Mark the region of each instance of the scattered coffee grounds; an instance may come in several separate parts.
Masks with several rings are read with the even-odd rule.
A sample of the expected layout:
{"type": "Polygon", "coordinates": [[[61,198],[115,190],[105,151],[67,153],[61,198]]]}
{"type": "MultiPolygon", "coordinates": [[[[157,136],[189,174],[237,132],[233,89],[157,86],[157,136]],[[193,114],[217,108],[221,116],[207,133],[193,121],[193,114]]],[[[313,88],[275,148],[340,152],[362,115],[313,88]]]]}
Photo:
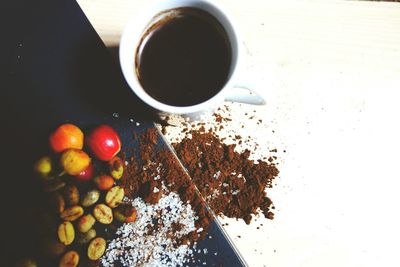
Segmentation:
{"type": "MultiPolygon", "coordinates": [[[[271,134],[275,132],[272,128],[275,122],[262,119],[257,116],[257,111],[251,106],[238,103],[227,103],[222,105],[213,113],[204,113],[194,121],[190,118],[179,115],[171,115],[165,118],[164,125],[157,125],[163,133],[166,139],[171,143],[176,143],[180,142],[185,138],[190,138],[190,131],[196,130],[201,131],[207,131],[211,130],[213,134],[219,138],[225,144],[236,144],[235,151],[241,153],[246,150],[250,151],[249,159],[254,160],[267,160],[272,154],[281,155],[281,151],[275,150],[277,143],[281,147],[285,146],[279,135],[271,134]]],[[[278,161],[275,165],[279,165],[278,161]]]]}
{"type": "MultiPolygon", "coordinates": [[[[126,170],[126,175],[122,178],[121,183],[125,190],[127,196],[133,199],[134,197],[139,196],[144,199],[147,203],[154,204],[158,202],[161,196],[163,187],[165,187],[164,191],[171,192],[177,192],[182,200],[191,204],[199,219],[196,223],[197,228],[207,229],[211,215],[207,210],[205,203],[197,191],[196,186],[184,170],[181,165],[171,151],[156,151],[153,144],[149,143],[141,143],[144,144],[141,150],[147,153],[141,153],[141,160],[149,159],[147,152],[151,151],[152,155],[153,161],[149,161],[143,165],[134,158],[131,158],[126,170]]],[[[206,230],[200,234],[191,233],[191,237],[192,241],[205,236],[206,230]]],[[[149,130],[145,135],[151,134],[149,130]]]]}
{"type": "Polygon", "coordinates": [[[115,231],[116,235],[110,243],[102,262],[103,266],[113,266],[117,261],[124,266],[139,266],[148,264],[154,266],[181,266],[193,259],[193,251],[196,247],[196,241],[205,238],[212,215],[207,209],[205,202],[200,195],[192,181],[172,152],[165,150],[159,150],[156,145],[159,137],[156,129],[148,129],[144,134],[136,136],[140,144],[140,157],[125,158],[126,164],[124,175],[121,179],[121,185],[124,189],[126,197],[125,204],[134,206],[137,211],[137,222],[123,225],[115,231]]]}
{"type": "MultiPolygon", "coordinates": [[[[140,144],[140,160],[132,157],[127,165],[124,177],[121,179],[121,183],[125,190],[127,196],[132,198],[136,196],[140,196],[148,203],[153,204],[157,203],[160,198],[162,184],[168,192],[177,192],[183,201],[191,204],[196,213],[199,218],[197,224],[199,228],[207,229],[211,215],[207,210],[205,202],[199,194],[195,185],[173,153],[167,150],[157,151],[156,147],[158,136],[157,128],[150,128],[143,134],[137,137],[140,144]]],[[[199,236],[204,237],[206,231],[199,236]]],[[[195,238],[197,235],[192,234],[195,238]]]]}
{"type": "Polygon", "coordinates": [[[257,107],[235,103],[224,103],[213,113],[204,113],[194,121],[190,118],[178,115],[168,116],[163,130],[165,138],[173,145],[180,159],[185,166],[209,206],[213,209],[215,213],[223,217],[241,218],[249,224],[253,215],[262,214],[267,218],[272,219],[274,206],[271,200],[266,193],[272,187],[279,172],[277,168],[281,162],[278,158],[283,150],[275,148],[277,143],[281,146],[285,146],[272,128],[275,122],[258,117],[257,107]]]}
{"type": "Polygon", "coordinates": [[[139,140],[140,146],[140,151],[142,160],[146,162],[150,162],[154,153],[154,147],[157,143],[157,137],[158,139],[157,130],[154,128],[150,129],[148,129],[146,133],[140,136],[139,140]]]}
{"type": "Polygon", "coordinates": [[[193,130],[189,132],[190,138],[186,137],[180,143],[173,143],[173,146],[193,180],[208,204],[216,214],[236,218],[241,218],[249,225],[253,214],[257,215],[261,210],[265,217],[272,220],[274,215],[272,211],[274,209],[272,201],[266,195],[265,189],[272,187],[272,182],[279,172],[274,163],[260,160],[256,161],[249,159],[250,152],[248,149],[241,153],[235,151],[235,144],[227,145],[222,142],[211,130],[207,132],[199,130],[193,130]]]}

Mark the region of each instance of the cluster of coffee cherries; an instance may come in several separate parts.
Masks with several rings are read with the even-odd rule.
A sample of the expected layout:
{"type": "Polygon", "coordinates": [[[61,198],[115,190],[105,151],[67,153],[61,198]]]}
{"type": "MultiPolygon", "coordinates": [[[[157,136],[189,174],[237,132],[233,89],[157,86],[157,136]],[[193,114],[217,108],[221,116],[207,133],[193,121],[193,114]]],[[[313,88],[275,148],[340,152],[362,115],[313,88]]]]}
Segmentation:
{"type": "MultiPolygon", "coordinates": [[[[106,250],[106,240],[98,234],[100,228],[102,232],[115,220],[123,223],[134,222],[136,218],[136,211],[133,207],[122,204],[125,196],[124,189],[119,185],[119,181],[123,177],[125,165],[122,159],[118,155],[121,149],[121,141],[117,132],[110,125],[101,125],[93,128],[86,137],[82,130],[74,124],[62,124],[49,135],[49,144],[52,152],[38,160],[34,168],[37,175],[42,185],[43,190],[47,195],[45,222],[41,224],[46,230],[43,236],[42,250],[46,255],[54,258],[58,257],[59,267],[77,267],[82,256],[93,266],[98,265],[99,260],[106,250]],[[83,250],[86,255],[81,255],[83,250]]],[[[32,258],[27,258],[20,261],[16,266],[31,267],[38,266],[36,261],[32,258]]]]}

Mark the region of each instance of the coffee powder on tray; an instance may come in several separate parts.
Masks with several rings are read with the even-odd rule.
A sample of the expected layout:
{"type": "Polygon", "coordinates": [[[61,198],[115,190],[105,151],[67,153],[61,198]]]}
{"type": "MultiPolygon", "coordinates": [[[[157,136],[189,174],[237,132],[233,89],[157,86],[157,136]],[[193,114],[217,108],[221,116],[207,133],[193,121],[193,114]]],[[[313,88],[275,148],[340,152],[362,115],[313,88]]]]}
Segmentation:
{"type": "Polygon", "coordinates": [[[273,219],[274,213],[270,210],[274,209],[273,203],[267,196],[265,190],[267,188],[272,187],[272,182],[279,172],[273,161],[249,160],[250,152],[249,150],[239,153],[235,151],[235,144],[226,145],[211,130],[205,131],[204,126],[197,130],[193,130],[189,132],[189,137],[185,137],[180,143],[172,143],[179,157],[188,171],[192,179],[211,208],[216,214],[236,218],[242,218],[248,225],[253,217],[251,216],[262,212],[266,218],[273,219]]]}
{"type": "Polygon", "coordinates": [[[212,216],[192,181],[172,152],[158,149],[157,144],[159,136],[157,130],[153,128],[140,135],[135,135],[139,142],[140,157],[125,158],[126,164],[124,175],[121,179],[121,185],[124,189],[126,197],[125,204],[134,206],[138,212],[137,219],[134,223],[121,225],[116,231],[101,261],[103,266],[114,266],[117,262],[123,266],[140,266],[148,264],[152,266],[181,266],[195,260],[193,252],[196,247],[196,241],[205,238],[210,221],[212,216]]]}
{"type": "MultiPolygon", "coordinates": [[[[175,157],[171,152],[163,151],[158,153],[157,154],[156,159],[151,163],[141,167],[132,160],[127,167],[127,178],[122,180],[122,184],[126,191],[126,195],[131,196],[139,196],[144,199],[146,203],[154,204],[158,203],[162,193],[161,189],[164,185],[169,192],[177,192],[183,202],[190,203],[192,207],[199,219],[196,222],[196,229],[202,228],[207,229],[211,215],[207,210],[205,204],[200,195],[196,192],[196,188],[194,184],[187,175],[175,157]]],[[[194,241],[206,234],[206,230],[198,235],[197,232],[192,232],[188,237],[190,241],[194,241]]]]}
{"type": "MultiPolygon", "coordinates": [[[[131,157],[127,166],[124,177],[121,179],[121,183],[125,190],[127,196],[133,199],[136,195],[144,199],[146,203],[157,204],[162,194],[162,188],[168,192],[174,192],[178,193],[182,201],[186,203],[190,203],[198,218],[196,225],[197,230],[201,228],[205,230],[208,226],[212,215],[207,209],[204,201],[201,197],[192,181],[172,152],[165,150],[157,151],[156,147],[158,136],[157,129],[153,128],[147,130],[144,134],[137,136],[140,144],[140,159],[131,157]]],[[[193,241],[202,238],[206,235],[206,231],[192,231],[189,235],[184,237],[180,242],[193,241]]]]}

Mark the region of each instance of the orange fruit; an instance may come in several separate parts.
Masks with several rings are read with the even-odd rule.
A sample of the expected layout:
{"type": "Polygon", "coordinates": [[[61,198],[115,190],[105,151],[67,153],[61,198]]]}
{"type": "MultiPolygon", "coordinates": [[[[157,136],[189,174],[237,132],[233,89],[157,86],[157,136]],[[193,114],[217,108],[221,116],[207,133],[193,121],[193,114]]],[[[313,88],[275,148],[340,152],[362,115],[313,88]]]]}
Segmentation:
{"type": "Polygon", "coordinates": [[[111,176],[105,175],[101,175],[97,177],[96,177],[94,181],[97,186],[98,189],[101,190],[108,190],[112,188],[114,184],[114,180],[111,176]]]}
{"type": "Polygon", "coordinates": [[[59,153],[71,148],[78,149],[82,149],[84,142],[84,135],[80,128],[72,124],[63,124],[56,129],[50,136],[49,140],[50,146],[54,152],[59,153]]]}

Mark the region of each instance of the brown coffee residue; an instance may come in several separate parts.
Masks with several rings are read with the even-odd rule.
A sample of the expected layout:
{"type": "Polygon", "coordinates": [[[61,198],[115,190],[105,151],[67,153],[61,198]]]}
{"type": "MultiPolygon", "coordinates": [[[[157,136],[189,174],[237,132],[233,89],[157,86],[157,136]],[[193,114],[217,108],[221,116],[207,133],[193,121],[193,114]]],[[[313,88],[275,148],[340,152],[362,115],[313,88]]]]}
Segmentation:
{"type": "Polygon", "coordinates": [[[195,185],[171,151],[165,150],[158,151],[157,142],[159,136],[156,128],[150,128],[141,135],[137,136],[140,144],[140,158],[130,157],[124,176],[121,180],[121,185],[124,189],[127,196],[132,199],[139,196],[148,203],[153,204],[157,203],[160,199],[163,190],[154,190],[155,188],[160,189],[165,187],[167,192],[177,192],[184,203],[190,203],[198,218],[195,223],[197,231],[193,231],[186,236],[177,241],[182,244],[192,243],[197,240],[205,237],[212,215],[208,210],[204,201],[198,192],[195,185]]]}
{"type": "Polygon", "coordinates": [[[253,216],[262,212],[266,218],[273,219],[274,215],[272,211],[274,208],[273,203],[269,197],[265,193],[266,188],[272,187],[272,182],[279,172],[276,166],[273,162],[259,160],[255,162],[249,159],[250,151],[246,150],[242,153],[235,152],[235,144],[226,145],[211,131],[206,132],[201,129],[189,132],[191,138],[187,137],[178,143],[174,143],[173,146],[193,180],[208,204],[216,214],[234,218],[242,218],[248,225],[253,216]]]}

